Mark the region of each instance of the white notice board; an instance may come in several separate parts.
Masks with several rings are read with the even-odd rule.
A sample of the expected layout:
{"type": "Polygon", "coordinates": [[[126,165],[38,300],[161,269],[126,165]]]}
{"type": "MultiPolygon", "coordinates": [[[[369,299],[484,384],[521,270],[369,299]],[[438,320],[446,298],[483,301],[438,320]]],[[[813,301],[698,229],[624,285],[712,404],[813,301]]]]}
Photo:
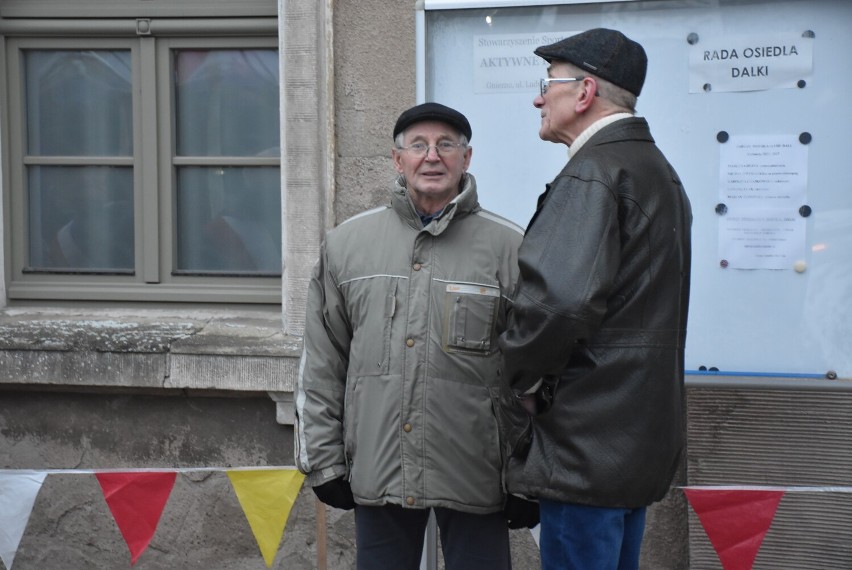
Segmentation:
{"type": "Polygon", "coordinates": [[[852,378],[852,113],[852,2],[829,0],[768,0],[761,2],[696,2],[689,0],[658,0],[608,3],[431,10],[426,2],[418,90],[426,100],[443,102],[464,112],[473,126],[471,172],[477,177],[482,205],[525,226],[546,183],[560,171],[566,159],[566,148],[538,139],[539,113],[531,104],[546,66],[531,54],[537,46],[595,26],[616,28],[643,44],[649,56],[648,74],[637,112],[648,119],[654,137],[684,181],[694,211],[692,289],[686,358],[687,370],[717,369],[722,372],[777,376],[822,376],[832,370],[841,378],[852,378]],[[769,155],[751,163],[748,154],[766,140],[784,150],[774,162],[769,155]],[[782,241],[784,248],[771,263],[747,248],[771,246],[782,241]],[[742,199],[743,195],[782,198],[742,199]]]}

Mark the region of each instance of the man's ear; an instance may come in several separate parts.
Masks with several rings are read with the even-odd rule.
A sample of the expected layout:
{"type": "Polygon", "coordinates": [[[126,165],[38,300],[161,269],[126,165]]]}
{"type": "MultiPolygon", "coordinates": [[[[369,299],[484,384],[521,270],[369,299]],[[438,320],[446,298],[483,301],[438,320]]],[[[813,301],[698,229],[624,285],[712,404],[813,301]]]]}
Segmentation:
{"type": "Polygon", "coordinates": [[[582,81],[582,85],[575,107],[575,111],[578,113],[584,113],[593,103],[597,93],[597,84],[595,79],[587,76],[582,81]]]}
{"type": "Polygon", "coordinates": [[[403,172],[401,161],[401,152],[394,147],[392,150],[392,158],[396,169],[401,175],[403,172]]]}

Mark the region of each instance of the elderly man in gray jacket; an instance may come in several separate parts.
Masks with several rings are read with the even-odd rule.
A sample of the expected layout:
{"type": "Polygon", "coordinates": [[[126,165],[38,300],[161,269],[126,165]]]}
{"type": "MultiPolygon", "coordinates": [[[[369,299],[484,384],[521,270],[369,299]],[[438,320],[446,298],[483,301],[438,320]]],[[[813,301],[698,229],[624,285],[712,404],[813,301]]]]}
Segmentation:
{"type": "Polygon", "coordinates": [[[466,172],[472,156],[470,123],[460,112],[436,103],[425,103],[403,112],[395,125],[393,159],[399,175],[391,191],[390,204],[355,216],[327,234],[309,288],[304,351],[296,394],[296,462],[320,500],[335,508],[355,508],[357,563],[359,569],[418,569],[429,510],[434,510],[439,525],[447,570],[502,569],[511,567],[507,527],[531,526],[537,522],[537,505],[512,498],[507,505],[502,476],[506,452],[495,412],[499,395],[497,338],[505,327],[510,306],[508,299],[518,278],[517,251],[523,235],[519,227],[479,207],[474,177],[466,172]]]}

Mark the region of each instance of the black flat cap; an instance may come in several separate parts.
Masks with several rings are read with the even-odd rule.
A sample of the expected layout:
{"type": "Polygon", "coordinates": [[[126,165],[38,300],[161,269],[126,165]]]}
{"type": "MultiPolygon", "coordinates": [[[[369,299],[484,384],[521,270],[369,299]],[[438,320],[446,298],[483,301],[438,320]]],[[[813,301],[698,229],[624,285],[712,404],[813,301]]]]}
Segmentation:
{"type": "Polygon", "coordinates": [[[428,102],[413,107],[403,112],[399,117],[394,128],[393,134],[393,138],[413,124],[424,121],[437,121],[445,123],[456,129],[470,141],[472,134],[470,123],[464,115],[457,111],[451,108],[435,102],[428,102]]]}
{"type": "Polygon", "coordinates": [[[604,28],[595,28],[570,37],[555,43],[537,48],[534,53],[548,61],[557,60],[565,61],[623,88],[637,96],[640,94],[646,76],[647,66],[647,56],[642,46],[618,31],[604,28]]]}

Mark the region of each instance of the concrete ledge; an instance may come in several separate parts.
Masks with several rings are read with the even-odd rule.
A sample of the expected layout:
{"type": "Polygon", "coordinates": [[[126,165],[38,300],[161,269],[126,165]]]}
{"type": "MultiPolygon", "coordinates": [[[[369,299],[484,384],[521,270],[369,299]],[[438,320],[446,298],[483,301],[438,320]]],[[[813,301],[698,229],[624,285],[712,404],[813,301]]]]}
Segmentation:
{"type": "Polygon", "coordinates": [[[85,308],[7,308],[0,311],[0,384],[76,387],[186,389],[269,393],[277,403],[277,418],[280,423],[292,423],[292,391],[295,385],[302,338],[285,335],[282,330],[280,311],[277,307],[266,311],[215,310],[209,311],[194,309],[182,311],[85,308]]]}
{"type": "Polygon", "coordinates": [[[6,311],[0,311],[0,350],[16,350],[71,352],[163,353],[168,351],[171,344],[177,340],[198,333],[204,326],[203,322],[187,319],[159,319],[140,316],[132,317],[119,317],[107,312],[97,315],[80,316],[60,313],[48,314],[41,312],[6,311]]]}
{"type": "Polygon", "coordinates": [[[295,385],[295,381],[298,370],[298,358],[284,356],[274,357],[226,356],[206,354],[200,355],[187,355],[177,354],[171,356],[170,374],[163,386],[169,388],[219,389],[232,390],[292,391],[295,385]]]}
{"type": "Polygon", "coordinates": [[[82,386],[102,386],[156,388],[162,388],[167,369],[165,354],[149,353],[106,353],[90,351],[22,350],[10,350],[2,349],[0,353],[0,384],[20,384],[82,386]]]}
{"type": "Polygon", "coordinates": [[[288,425],[292,425],[295,423],[294,400],[293,390],[288,392],[269,392],[269,396],[276,402],[276,419],[279,424],[288,425]]]}

